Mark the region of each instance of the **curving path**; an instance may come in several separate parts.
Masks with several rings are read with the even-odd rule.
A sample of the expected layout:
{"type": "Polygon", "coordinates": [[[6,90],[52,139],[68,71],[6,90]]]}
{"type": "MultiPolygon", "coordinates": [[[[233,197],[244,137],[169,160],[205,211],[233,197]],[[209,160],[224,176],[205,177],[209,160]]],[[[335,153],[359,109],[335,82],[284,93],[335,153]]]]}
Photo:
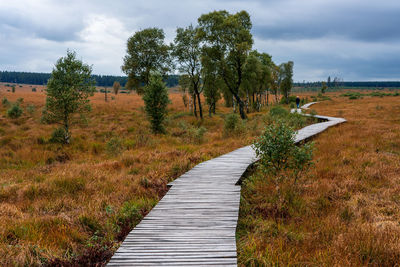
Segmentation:
{"type": "MultiPolygon", "coordinates": [[[[248,166],[256,161],[255,153],[251,146],[247,146],[224,155],[201,163],[169,184],[171,187],[169,191],[151,211],[128,235],[107,266],[237,266],[237,259],[235,235],[240,201],[240,186],[235,185],[246,170],[248,166]]],[[[322,116],[315,117],[326,121],[308,126],[301,129],[297,132],[295,140],[299,142],[317,134],[332,126],[346,121],[345,119],[322,116]]],[[[306,108],[315,103],[308,103],[301,108],[306,108]]],[[[291,110],[297,112],[302,110],[291,110]]]]}

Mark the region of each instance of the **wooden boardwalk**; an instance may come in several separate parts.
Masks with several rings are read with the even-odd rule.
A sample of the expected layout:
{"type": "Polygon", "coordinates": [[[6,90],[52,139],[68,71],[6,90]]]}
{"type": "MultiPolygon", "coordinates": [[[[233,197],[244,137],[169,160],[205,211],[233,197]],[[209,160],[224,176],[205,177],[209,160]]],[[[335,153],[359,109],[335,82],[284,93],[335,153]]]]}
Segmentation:
{"type": "MultiPolygon", "coordinates": [[[[107,265],[110,266],[237,266],[237,259],[235,235],[240,201],[240,186],[235,185],[246,170],[248,166],[256,161],[254,150],[249,145],[224,155],[199,164],[170,184],[171,188],[168,192],[143,220],[130,232],[120,247],[107,265]]],[[[296,136],[297,142],[308,138],[324,130],[329,127],[345,121],[344,119],[321,116],[317,116],[321,119],[328,121],[311,125],[299,130],[296,136]]],[[[303,108],[309,108],[306,104],[303,108]]]]}

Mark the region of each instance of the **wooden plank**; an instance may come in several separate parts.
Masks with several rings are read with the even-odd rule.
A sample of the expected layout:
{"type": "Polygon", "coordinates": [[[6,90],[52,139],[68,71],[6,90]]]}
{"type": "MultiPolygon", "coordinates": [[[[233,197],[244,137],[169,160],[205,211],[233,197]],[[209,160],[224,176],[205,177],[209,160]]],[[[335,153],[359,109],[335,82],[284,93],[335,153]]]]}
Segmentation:
{"type": "MultiPolygon", "coordinates": [[[[249,166],[257,160],[255,153],[251,146],[247,146],[199,164],[169,184],[171,188],[164,197],[153,209],[128,235],[108,264],[108,266],[237,266],[235,233],[238,216],[240,199],[240,187],[235,185],[249,166]]],[[[295,141],[299,142],[317,134],[330,127],[346,121],[345,119],[318,115],[317,118],[327,121],[307,126],[299,130],[296,134],[295,141]]],[[[314,102],[302,106],[305,110],[314,102]]]]}

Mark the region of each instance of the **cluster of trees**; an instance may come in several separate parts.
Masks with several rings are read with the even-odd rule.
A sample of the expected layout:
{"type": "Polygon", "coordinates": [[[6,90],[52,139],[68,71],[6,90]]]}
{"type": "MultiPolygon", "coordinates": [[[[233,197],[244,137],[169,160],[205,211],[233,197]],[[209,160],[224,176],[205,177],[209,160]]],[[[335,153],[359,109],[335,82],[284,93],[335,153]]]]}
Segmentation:
{"type": "MultiPolygon", "coordinates": [[[[46,73],[24,72],[4,71],[0,71],[0,82],[11,83],[29,84],[36,85],[46,85],[51,76],[51,73],[46,73]]],[[[127,81],[127,77],[122,76],[102,75],[92,75],[93,80],[94,79],[97,86],[108,86],[106,87],[112,86],[114,82],[119,82],[123,86],[125,86],[127,81]]],[[[168,75],[164,80],[168,87],[173,87],[178,85],[179,77],[178,75],[168,75]]]]}
{"type": "MultiPolygon", "coordinates": [[[[127,52],[122,69],[129,76],[125,87],[135,90],[142,95],[145,105],[145,110],[149,118],[154,132],[159,133],[164,132],[163,123],[169,101],[167,88],[164,81],[168,72],[176,68],[181,72],[180,83],[184,89],[188,91],[192,97],[195,116],[199,110],[199,117],[203,119],[202,103],[200,95],[203,93],[209,106],[209,113],[215,113],[216,104],[223,94],[226,103],[238,106],[241,118],[244,120],[251,107],[258,110],[262,102],[262,96],[266,94],[267,98],[264,104],[268,103],[268,93],[273,93],[277,101],[279,91],[288,102],[293,82],[293,62],[289,61],[278,66],[273,63],[270,55],[252,50],[253,40],[250,31],[252,25],[249,14],[244,10],[235,14],[230,14],[226,11],[215,11],[201,16],[198,20],[198,25],[179,28],[173,44],[167,45],[164,41],[165,36],[162,29],[150,28],[139,31],[128,39],[127,52]]],[[[68,51],[66,56],[58,60],[47,83],[46,97],[46,103],[42,118],[43,122],[57,123],[62,126],[53,133],[54,138],[68,144],[70,140],[70,126],[74,119],[76,114],[83,116],[84,112],[90,110],[89,98],[95,91],[96,78],[92,74],[92,67],[77,59],[74,52],[68,51]]],[[[113,80],[113,90],[116,95],[121,88],[121,82],[113,80]]],[[[107,89],[104,96],[107,100],[107,89]]]]}
{"type": "Polygon", "coordinates": [[[215,113],[216,104],[222,95],[227,106],[238,107],[241,118],[246,119],[246,112],[259,109],[261,105],[268,103],[269,94],[274,94],[277,101],[280,93],[288,100],[293,83],[293,62],[284,63],[278,66],[273,63],[270,55],[252,50],[253,38],[250,32],[252,25],[249,15],[245,10],[232,15],[226,11],[216,11],[202,15],[198,20],[198,25],[177,29],[174,43],[167,45],[164,41],[165,36],[162,29],[150,28],[139,31],[128,39],[127,52],[122,69],[128,76],[127,87],[136,90],[139,94],[143,94],[153,71],[164,75],[176,68],[181,74],[179,83],[184,93],[189,92],[190,102],[194,115],[203,118],[203,112],[201,94],[205,96],[209,109],[209,114],[215,113]]]}

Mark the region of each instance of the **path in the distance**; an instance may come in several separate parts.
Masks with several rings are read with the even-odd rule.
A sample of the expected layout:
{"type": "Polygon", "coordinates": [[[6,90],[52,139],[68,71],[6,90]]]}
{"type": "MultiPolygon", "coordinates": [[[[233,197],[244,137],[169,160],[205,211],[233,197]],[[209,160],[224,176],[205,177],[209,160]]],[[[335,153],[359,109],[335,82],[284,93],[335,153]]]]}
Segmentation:
{"type": "MultiPolygon", "coordinates": [[[[256,161],[255,153],[251,146],[247,146],[224,155],[201,163],[171,183],[171,187],[169,191],[151,211],[128,235],[107,266],[205,266],[209,265],[220,266],[237,266],[237,257],[235,236],[240,200],[240,186],[235,185],[250,164],[256,161]]],[[[299,142],[317,134],[334,125],[344,122],[346,119],[321,116],[316,116],[320,119],[328,121],[311,125],[303,128],[297,132],[295,140],[299,142]]],[[[307,108],[314,103],[309,103],[301,108],[307,108]]]]}

